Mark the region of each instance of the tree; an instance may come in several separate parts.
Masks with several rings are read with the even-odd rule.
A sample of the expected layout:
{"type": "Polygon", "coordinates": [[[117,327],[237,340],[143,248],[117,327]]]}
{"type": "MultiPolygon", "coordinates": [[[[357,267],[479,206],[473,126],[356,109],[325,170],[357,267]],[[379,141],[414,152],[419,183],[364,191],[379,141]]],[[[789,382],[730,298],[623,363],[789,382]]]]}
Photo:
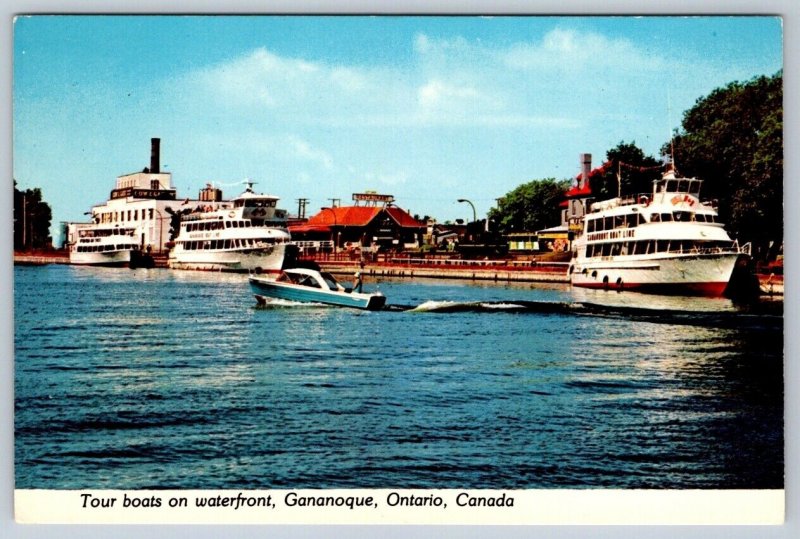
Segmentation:
{"type": "Polygon", "coordinates": [[[42,200],[42,194],[39,188],[29,189],[25,191],[19,191],[16,187],[16,182],[14,179],[14,250],[43,249],[52,248],[52,239],[50,235],[50,226],[52,215],[50,206],[42,200]]]}
{"type": "Polygon", "coordinates": [[[622,195],[633,195],[652,192],[652,180],[659,178],[661,166],[660,161],[653,157],[645,155],[643,151],[635,145],[635,142],[627,143],[621,141],[616,147],[609,150],[606,155],[607,160],[602,173],[595,176],[590,176],[590,181],[593,197],[599,200],[604,200],[622,195]],[[620,178],[618,183],[618,173],[620,178]]]}
{"type": "Polygon", "coordinates": [[[503,234],[514,232],[532,232],[560,224],[560,210],[559,206],[569,185],[569,180],[558,180],[551,178],[538,180],[534,180],[519,186],[498,200],[497,208],[493,208],[488,212],[489,219],[497,223],[498,231],[503,234]]]}
{"type": "MultiPolygon", "coordinates": [[[[761,245],[771,241],[783,241],[783,180],[782,71],[770,77],[760,76],[745,83],[733,82],[698,100],[694,106],[684,114],[681,131],[677,133],[672,143],[676,167],[684,176],[695,176],[705,180],[703,196],[718,199],[720,216],[732,234],[741,241],[753,241],[761,245]]],[[[661,151],[666,154],[672,153],[672,146],[668,143],[661,151]]]]}

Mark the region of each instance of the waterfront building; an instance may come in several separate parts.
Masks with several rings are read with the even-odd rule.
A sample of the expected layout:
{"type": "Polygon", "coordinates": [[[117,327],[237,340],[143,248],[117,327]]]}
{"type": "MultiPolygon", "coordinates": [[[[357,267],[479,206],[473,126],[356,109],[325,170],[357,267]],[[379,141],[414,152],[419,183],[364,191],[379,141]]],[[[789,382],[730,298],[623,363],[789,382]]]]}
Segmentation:
{"type": "Polygon", "coordinates": [[[209,211],[218,208],[222,202],[222,191],[209,186],[201,191],[198,199],[189,199],[179,200],[171,181],[171,173],[162,171],[160,165],[160,139],[154,137],[151,141],[151,164],[140,172],[125,174],[118,177],[107,201],[93,206],[88,214],[92,217],[88,223],[67,223],[67,245],[74,245],[81,236],[100,226],[106,228],[118,227],[122,229],[132,230],[132,234],[139,249],[156,254],[165,253],[168,249],[171,237],[172,214],[181,210],[203,208],[209,211]]]}
{"type": "Polygon", "coordinates": [[[371,192],[352,194],[354,205],[346,206],[325,207],[302,224],[289,225],[289,230],[295,243],[305,252],[334,251],[368,249],[374,252],[381,250],[396,250],[418,248],[422,245],[424,236],[427,230],[427,223],[419,220],[394,204],[394,196],[371,192]]]}

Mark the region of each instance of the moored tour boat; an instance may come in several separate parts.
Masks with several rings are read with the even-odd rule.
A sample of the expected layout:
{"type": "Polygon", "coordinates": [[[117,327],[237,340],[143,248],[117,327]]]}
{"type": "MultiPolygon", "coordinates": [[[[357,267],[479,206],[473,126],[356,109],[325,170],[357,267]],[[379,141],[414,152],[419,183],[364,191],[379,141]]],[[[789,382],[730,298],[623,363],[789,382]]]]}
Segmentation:
{"type": "MultiPolygon", "coordinates": [[[[379,310],[385,305],[386,299],[380,292],[370,293],[364,293],[360,291],[360,283],[352,289],[344,287],[329,273],[305,268],[293,268],[282,271],[277,279],[251,275],[249,281],[259,303],[264,304],[267,298],[272,298],[292,301],[316,303],[369,310],[379,310]]],[[[358,283],[361,275],[357,274],[358,283]]]]}
{"type": "Polygon", "coordinates": [[[127,267],[135,264],[142,257],[134,233],[134,229],[115,226],[100,226],[92,224],[87,224],[78,230],[76,241],[69,246],[69,260],[71,264],[101,266],[118,266],[127,267]]]}
{"type": "Polygon", "coordinates": [[[249,184],[247,190],[229,204],[201,207],[197,211],[180,216],[179,232],[169,255],[169,267],[175,269],[276,273],[280,273],[291,237],[286,227],[286,211],[276,209],[278,197],[254,193],[249,184]]]}
{"type": "Polygon", "coordinates": [[[724,294],[738,259],[750,253],[732,240],[718,219],[717,211],[712,204],[699,199],[702,179],[676,177],[673,171],[668,171],[661,179],[655,181],[652,194],[623,199],[617,198],[592,204],[590,213],[583,217],[583,234],[573,242],[573,257],[569,268],[571,283],[576,287],[711,296],[720,296],[724,294]]]}

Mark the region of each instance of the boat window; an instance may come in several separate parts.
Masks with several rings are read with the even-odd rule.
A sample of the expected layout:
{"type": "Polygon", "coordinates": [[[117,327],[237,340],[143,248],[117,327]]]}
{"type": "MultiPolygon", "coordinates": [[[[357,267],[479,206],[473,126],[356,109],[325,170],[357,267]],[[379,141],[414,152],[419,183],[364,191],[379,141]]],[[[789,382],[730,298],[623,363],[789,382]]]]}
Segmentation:
{"type": "Polygon", "coordinates": [[[333,276],[330,273],[324,272],[321,275],[326,283],[330,289],[334,291],[338,289],[337,282],[333,276]]]}
{"type": "Polygon", "coordinates": [[[661,221],[664,222],[668,222],[673,220],[673,217],[671,213],[662,213],[661,216],[661,221]]]}
{"type": "Polygon", "coordinates": [[[609,216],[604,219],[604,230],[611,230],[613,227],[613,218],[609,216]]]}
{"type": "Polygon", "coordinates": [[[650,218],[650,222],[659,222],[661,221],[660,214],[652,214],[650,218]]]}
{"type": "Polygon", "coordinates": [[[682,211],[677,211],[673,214],[675,222],[676,221],[683,222],[687,222],[691,221],[691,214],[690,212],[682,211]]]}
{"type": "Polygon", "coordinates": [[[321,288],[319,284],[316,280],[309,276],[305,276],[300,279],[300,280],[298,284],[305,286],[317,288],[321,288]]]}

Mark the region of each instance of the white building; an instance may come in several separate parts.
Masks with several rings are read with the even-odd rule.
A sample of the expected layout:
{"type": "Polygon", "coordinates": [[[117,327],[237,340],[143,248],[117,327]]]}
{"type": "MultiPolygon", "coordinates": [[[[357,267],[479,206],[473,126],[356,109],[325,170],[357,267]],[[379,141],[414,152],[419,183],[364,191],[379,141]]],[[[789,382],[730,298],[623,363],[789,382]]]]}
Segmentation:
{"type": "Polygon", "coordinates": [[[197,207],[216,208],[222,200],[222,192],[209,186],[201,191],[199,200],[177,200],[176,191],[171,184],[171,174],[160,170],[160,139],[154,137],[151,141],[151,166],[140,172],[123,175],[117,178],[115,187],[111,192],[109,200],[104,203],[93,206],[91,210],[91,223],[67,223],[67,241],[70,245],[75,242],[82,231],[100,225],[104,227],[115,226],[122,228],[133,228],[140,248],[155,253],[167,252],[168,247],[172,216],[171,212],[197,207]]]}

